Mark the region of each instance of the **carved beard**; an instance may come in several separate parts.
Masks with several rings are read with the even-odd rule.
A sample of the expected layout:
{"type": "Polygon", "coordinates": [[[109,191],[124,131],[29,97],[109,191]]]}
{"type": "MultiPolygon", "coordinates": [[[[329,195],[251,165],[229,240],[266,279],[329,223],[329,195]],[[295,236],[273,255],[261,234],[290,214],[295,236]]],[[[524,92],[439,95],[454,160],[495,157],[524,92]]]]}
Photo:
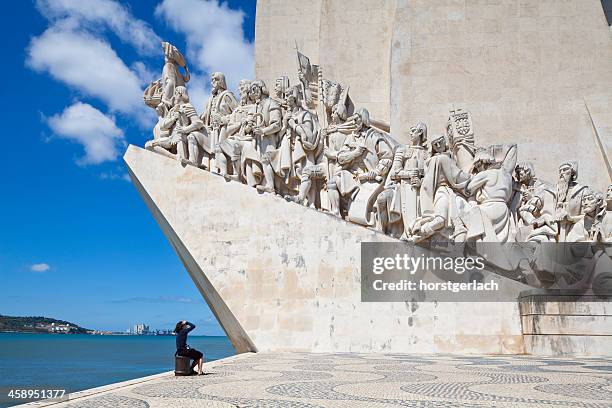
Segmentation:
{"type": "Polygon", "coordinates": [[[557,182],[557,201],[559,202],[563,202],[566,200],[570,182],[569,179],[565,179],[564,176],[560,176],[557,182]]]}

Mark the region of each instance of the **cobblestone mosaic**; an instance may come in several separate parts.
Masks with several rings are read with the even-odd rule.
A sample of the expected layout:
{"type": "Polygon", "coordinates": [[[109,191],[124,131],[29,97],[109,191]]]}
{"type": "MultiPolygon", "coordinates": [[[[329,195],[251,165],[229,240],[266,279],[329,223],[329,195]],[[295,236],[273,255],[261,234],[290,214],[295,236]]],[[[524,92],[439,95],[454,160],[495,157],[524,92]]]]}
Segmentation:
{"type": "Polygon", "coordinates": [[[304,408],[325,407],[432,407],[558,407],[612,408],[612,359],[547,358],[519,356],[480,356],[365,354],[260,353],[206,364],[208,375],[187,377],[175,377],[170,374],[137,384],[111,389],[102,393],[55,405],[59,408],[117,407],[121,408],[192,407],[288,407],[304,408]]]}

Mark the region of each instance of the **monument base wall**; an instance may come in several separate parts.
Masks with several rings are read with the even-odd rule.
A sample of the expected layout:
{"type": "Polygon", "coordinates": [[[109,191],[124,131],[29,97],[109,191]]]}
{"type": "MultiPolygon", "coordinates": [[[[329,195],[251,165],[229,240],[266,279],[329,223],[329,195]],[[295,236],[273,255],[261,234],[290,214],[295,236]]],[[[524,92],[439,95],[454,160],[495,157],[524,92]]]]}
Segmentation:
{"type": "Polygon", "coordinates": [[[577,356],[612,356],[612,301],[599,299],[591,295],[560,295],[541,290],[532,290],[520,295],[520,308],[525,344],[525,351],[529,354],[552,356],[572,355],[577,356]]]}
{"type": "MultiPolygon", "coordinates": [[[[183,166],[174,160],[130,145],[124,157],[135,185],[200,291],[238,352],[283,350],[321,352],[473,353],[484,354],[519,354],[525,351],[518,302],[487,303],[481,302],[449,303],[443,302],[361,303],[360,270],[360,242],[398,242],[392,238],[325,213],[287,202],[276,196],[260,194],[254,189],[191,166],[183,166]]],[[[507,279],[516,296],[528,286],[507,279]]]]}

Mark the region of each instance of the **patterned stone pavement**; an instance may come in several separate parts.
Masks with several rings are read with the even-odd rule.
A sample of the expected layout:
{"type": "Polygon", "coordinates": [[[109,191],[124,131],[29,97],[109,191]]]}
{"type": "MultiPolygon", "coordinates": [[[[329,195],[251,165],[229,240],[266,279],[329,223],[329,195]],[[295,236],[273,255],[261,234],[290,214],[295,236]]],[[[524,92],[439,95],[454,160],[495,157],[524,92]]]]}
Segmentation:
{"type": "Polygon", "coordinates": [[[175,377],[169,374],[136,384],[124,386],[52,406],[76,408],[105,407],[121,408],[192,407],[413,407],[612,407],[612,359],[582,358],[547,358],[523,356],[461,356],[439,355],[266,353],[244,355],[207,364],[207,376],[175,377]]]}

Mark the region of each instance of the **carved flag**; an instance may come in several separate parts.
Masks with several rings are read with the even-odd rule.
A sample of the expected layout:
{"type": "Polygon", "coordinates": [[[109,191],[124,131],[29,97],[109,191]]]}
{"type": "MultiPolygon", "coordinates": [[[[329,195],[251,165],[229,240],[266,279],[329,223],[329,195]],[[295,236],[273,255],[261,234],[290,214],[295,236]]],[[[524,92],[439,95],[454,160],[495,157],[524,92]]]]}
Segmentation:
{"type": "Polygon", "coordinates": [[[297,54],[298,64],[299,65],[298,69],[303,75],[306,81],[310,83],[316,82],[317,79],[314,74],[309,58],[300,52],[296,50],[297,54]]]}

